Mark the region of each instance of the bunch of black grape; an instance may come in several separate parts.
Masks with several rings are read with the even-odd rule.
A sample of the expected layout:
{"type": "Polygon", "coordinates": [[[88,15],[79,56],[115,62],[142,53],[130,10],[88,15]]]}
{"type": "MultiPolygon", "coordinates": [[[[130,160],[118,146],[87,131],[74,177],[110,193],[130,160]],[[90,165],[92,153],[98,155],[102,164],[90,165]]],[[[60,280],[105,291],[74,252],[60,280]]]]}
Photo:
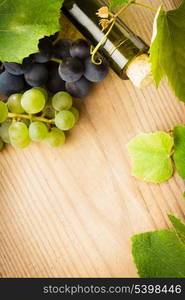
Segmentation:
{"type": "Polygon", "coordinates": [[[32,87],[45,87],[49,92],[54,93],[61,91],[66,91],[76,98],[84,98],[89,93],[93,82],[98,82],[104,79],[108,72],[108,65],[102,58],[99,64],[100,58],[96,56],[93,64],[90,53],[90,46],[85,40],[81,39],[73,41],[65,38],[59,39],[57,34],[51,36],[40,39],[38,44],[39,52],[31,55],[23,60],[22,64],[11,62],[3,62],[1,67],[0,82],[0,94],[7,96],[9,96],[15,93],[19,93],[29,89],[32,87]]]}
{"type": "Polygon", "coordinates": [[[40,88],[31,88],[22,94],[18,93],[10,95],[6,102],[0,102],[0,150],[3,149],[4,143],[11,144],[14,148],[22,149],[28,146],[31,141],[38,142],[42,141],[52,147],[59,147],[65,143],[66,135],[66,131],[71,130],[79,119],[79,112],[73,105],[73,100],[71,95],[65,91],[61,91],[49,98],[47,92],[44,88],[38,87],[40,88]]]}

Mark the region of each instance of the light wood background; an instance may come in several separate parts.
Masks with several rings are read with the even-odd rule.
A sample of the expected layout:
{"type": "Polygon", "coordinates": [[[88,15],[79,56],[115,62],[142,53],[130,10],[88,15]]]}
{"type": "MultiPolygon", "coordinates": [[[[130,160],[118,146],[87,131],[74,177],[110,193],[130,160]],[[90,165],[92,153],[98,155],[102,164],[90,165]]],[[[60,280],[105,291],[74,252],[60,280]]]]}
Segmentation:
{"type": "MultiPolygon", "coordinates": [[[[165,81],[161,85],[158,91],[152,86],[144,90],[137,90],[129,81],[123,82],[112,71],[104,82],[96,85],[90,95],[84,101],[76,101],[81,113],[81,120],[68,137],[66,146],[59,149],[48,149],[46,145],[33,144],[27,149],[20,152],[8,146],[0,155],[0,276],[5,277],[132,277],[137,276],[136,270],[131,257],[131,246],[130,237],[134,234],[145,231],[166,228],[170,227],[166,213],[172,213],[184,219],[185,201],[182,196],[185,187],[183,181],[176,175],[167,182],[159,185],[149,184],[136,180],[130,176],[130,161],[126,148],[127,142],[136,135],[142,132],[149,132],[159,130],[167,130],[176,124],[181,124],[184,120],[184,105],[176,100],[165,81]]],[[[154,13],[138,7],[130,8],[124,18],[127,24],[138,34],[150,43],[154,13]]],[[[166,8],[176,7],[180,1],[170,0],[164,0],[166,8]]],[[[161,1],[147,1],[157,7],[161,1]]],[[[69,29],[70,35],[77,35],[69,29]]]]}

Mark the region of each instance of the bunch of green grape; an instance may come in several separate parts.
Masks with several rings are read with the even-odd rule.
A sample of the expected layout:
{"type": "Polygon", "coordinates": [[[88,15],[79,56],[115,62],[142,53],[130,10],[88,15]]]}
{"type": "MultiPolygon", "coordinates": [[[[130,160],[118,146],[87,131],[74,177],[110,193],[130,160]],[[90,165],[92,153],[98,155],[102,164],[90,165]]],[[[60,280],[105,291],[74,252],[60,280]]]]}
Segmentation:
{"type": "Polygon", "coordinates": [[[56,93],[51,99],[44,88],[37,87],[39,88],[33,88],[27,91],[23,94],[14,94],[9,97],[6,102],[0,102],[0,150],[2,149],[5,143],[11,144],[14,148],[22,149],[28,146],[32,141],[37,142],[44,142],[52,147],[58,147],[64,144],[66,139],[65,132],[72,129],[79,119],[79,112],[73,105],[73,99],[69,93],[63,91],[56,93]]]}

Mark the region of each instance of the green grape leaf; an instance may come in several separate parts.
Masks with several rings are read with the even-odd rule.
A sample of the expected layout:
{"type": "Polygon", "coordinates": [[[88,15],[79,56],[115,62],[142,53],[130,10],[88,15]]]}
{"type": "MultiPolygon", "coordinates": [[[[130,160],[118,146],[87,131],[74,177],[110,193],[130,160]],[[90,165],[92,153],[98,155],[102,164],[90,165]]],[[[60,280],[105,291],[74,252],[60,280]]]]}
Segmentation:
{"type": "Polygon", "coordinates": [[[161,80],[165,74],[164,70],[161,63],[161,53],[159,47],[159,43],[160,45],[163,41],[163,21],[164,23],[163,15],[164,13],[162,9],[161,11],[161,7],[160,7],[155,17],[153,28],[153,43],[151,44],[150,51],[150,57],[152,73],[154,79],[157,87],[158,87],[161,80]],[[156,31],[157,32],[157,36],[155,39],[156,31]]]}
{"type": "Polygon", "coordinates": [[[181,222],[181,220],[176,217],[172,215],[168,215],[169,218],[176,232],[176,233],[180,240],[184,245],[185,247],[185,224],[181,222]]]}
{"type": "Polygon", "coordinates": [[[119,6],[123,6],[122,5],[127,3],[130,1],[128,0],[109,0],[110,6],[110,10],[112,10],[119,6]]]}
{"type": "Polygon", "coordinates": [[[38,51],[38,40],[46,35],[51,35],[60,29],[59,23],[60,9],[62,5],[63,0],[15,0],[0,0],[0,16],[1,14],[0,23],[0,61],[21,62],[22,59],[30,54],[38,51]]]}
{"type": "Polygon", "coordinates": [[[142,180],[149,182],[159,183],[169,179],[173,175],[173,170],[171,156],[172,148],[174,144],[173,138],[168,134],[164,132],[155,132],[157,133],[144,134],[138,135],[132,140],[128,143],[128,150],[131,156],[132,162],[132,175],[142,180]]]}
{"type": "Polygon", "coordinates": [[[135,263],[137,267],[139,276],[143,278],[185,278],[185,248],[179,239],[174,231],[170,230],[162,230],[158,231],[143,233],[132,237],[132,252],[135,263]]]}
{"type": "Polygon", "coordinates": [[[150,50],[150,58],[152,70],[153,77],[157,86],[158,86],[162,78],[166,75],[169,83],[176,95],[180,100],[185,102],[185,45],[184,41],[185,33],[185,1],[183,1],[180,7],[174,10],[171,10],[167,12],[160,7],[156,15],[154,25],[154,29],[152,42],[150,50]]]}
{"type": "Polygon", "coordinates": [[[181,125],[174,127],[173,131],[174,139],[174,146],[175,144],[174,153],[174,160],[177,171],[180,176],[184,179],[185,179],[185,126],[181,125]]]}

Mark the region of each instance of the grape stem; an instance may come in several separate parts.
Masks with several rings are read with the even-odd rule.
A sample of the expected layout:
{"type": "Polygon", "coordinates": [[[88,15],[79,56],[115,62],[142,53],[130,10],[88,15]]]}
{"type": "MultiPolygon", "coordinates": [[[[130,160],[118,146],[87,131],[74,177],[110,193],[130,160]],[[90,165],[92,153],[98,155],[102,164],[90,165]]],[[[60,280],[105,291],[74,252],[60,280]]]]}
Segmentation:
{"type": "Polygon", "coordinates": [[[21,119],[26,119],[32,121],[32,120],[34,121],[38,121],[50,124],[55,124],[55,120],[53,119],[50,120],[45,118],[41,116],[41,117],[30,115],[24,114],[8,113],[8,117],[14,119],[20,118],[21,119]]]}
{"type": "Polygon", "coordinates": [[[61,62],[62,64],[62,60],[54,57],[50,59],[52,60],[50,61],[53,61],[60,64],[61,62]]]}

